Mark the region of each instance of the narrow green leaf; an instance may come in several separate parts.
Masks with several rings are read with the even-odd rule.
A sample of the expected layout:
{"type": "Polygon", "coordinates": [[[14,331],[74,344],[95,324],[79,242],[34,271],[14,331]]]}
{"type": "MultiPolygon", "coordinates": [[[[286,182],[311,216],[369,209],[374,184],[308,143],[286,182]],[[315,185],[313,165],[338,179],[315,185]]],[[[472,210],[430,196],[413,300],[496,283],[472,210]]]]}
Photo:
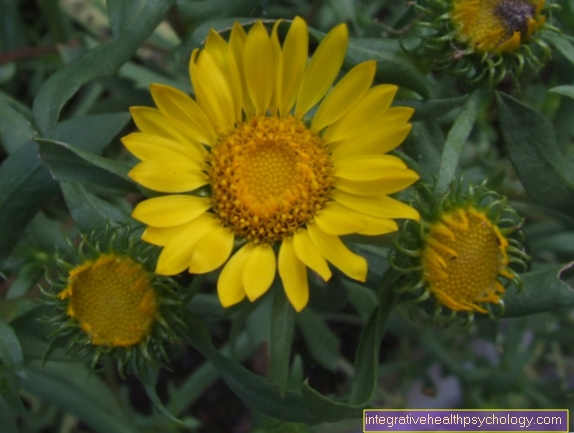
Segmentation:
{"type": "Polygon", "coordinates": [[[45,137],[52,137],[53,129],[63,106],[82,86],[94,78],[114,75],[123,64],[130,59],[133,55],[163,19],[167,11],[173,4],[175,0],[131,0],[130,5],[130,16],[122,34],[91,50],[87,53],[64,66],[51,76],[41,87],[35,99],[33,109],[40,130],[45,137]]]}
{"type": "MultiPolygon", "coordinates": [[[[41,361],[45,353],[49,346],[49,343],[41,339],[21,331],[17,331],[16,334],[18,337],[21,347],[24,359],[41,361]]],[[[56,348],[50,353],[49,360],[51,362],[79,363],[83,363],[83,361],[66,355],[65,350],[61,348],[56,348]]]]}
{"type": "Polygon", "coordinates": [[[16,244],[27,225],[45,202],[58,192],[58,184],[52,178],[47,167],[43,164],[38,155],[38,145],[33,142],[28,142],[5,160],[0,167],[0,258],[7,256],[16,244]]]}
{"type": "MultiPolygon", "coordinates": [[[[338,338],[329,328],[321,317],[308,308],[307,308],[297,315],[296,320],[297,324],[301,331],[307,347],[313,359],[319,363],[324,368],[330,371],[334,371],[337,367],[341,355],[339,350],[340,342],[338,338]]],[[[345,280],[342,284],[346,284],[345,280]]]]}
{"type": "Polygon", "coordinates": [[[419,122],[413,124],[411,132],[401,147],[403,153],[399,154],[395,151],[399,157],[403,158],[408,166],[420,175],[422,181],[428,184],[434,183],[434,176],[439,172],[441,156],[441,153],[444,147],[445,137],[440,125],[436,122],[427,119],[427,121],[419,122]],[[415,167],[406,159],[402,157],[404,153],[413,160],[418,165],[415,167]]]}
{"type": "Polygon", "coordinates": [[[465,103],[469,96],[464,96],[462,97],[447,99],[419,100],[410,99],[406,100],[396,100],[393,102],[393,106],[404,106],[411,107],[415,109],[411,122],[419,122],[419,121],[435,119],[447,114],[465,103]]]}
{"type": "Polygon", "coordinates": [[[570,63],[574,64],[574,47],[565,37],[561,36],[548,35],[544,38],[547,40],[562,54],[563,54],[570,63]]]}
{"type": "Polygon", "coordinates": [[[553,127],[549,120],[542,114],[507,95],[497,93],[501,130],[509,157],[528,195],[533,201],[556,211],[571,215],[574,208],[574,164],[564,157],[561,153],[556,142],[553,127]]]}
{"type": "Polygon", "coordinates": [[[80,229],[87,232],[103,227],[107,224],[115,225],[120,224],[135,224],[135,222],[130,216],[114,205],[97,197],[80,184],[69,182],[63,182],[61,185],[63,195],[72,217],[80,229]]]}
{"type": "Polygon", "coordinates": [[[67,143],[44,139],[36,139],[40,147],[40,156],[49,166],[53,177],[59,181],[74,182],[89,182],[115,189],[126,191],[138,191],[134,183],[127,175],[130,167],[121,162],[105,158],[67,143]]]}
{"type": "Polygon", "coordinates": [[[4,149],[8,154],[12,154],[27,142],[35,137],[37,134],[30,122],[11,105],[7,96],[0,91],[0,139],[4,149]]]}
{"type": "Polygon", "coordinates": [[[140,431],[124,413],[118,401],[99,377],[90,373],[86,367],[77,363],[57,363],[47,362],[42,369],[37,362],[33,362],[25,370],[27,374],[27,379],[22,381],[22,387],[31,394],[45,401],[55,405],[74,414],[98,433],[136,433],[140,431]]]}
{"type": "Polygon", "coordinates": [[[482,89],[477,89],[470,95],[449,132],[446,140],[441,158],[440,168],[436,185],[434,191],[435,197],[440,197],[446,193],[452,181],[458,166],[460,155],[475,122],[478,116],[479,105],[482,94],[482,89]]]}
{"type": "Polygon", "coordinates": [[[186,425],[186,423],[173,415],[163,404],[156,391],[156,385],[155,385],[157,374],[144,374],[140,379],[148,396],[157,409],[163,414],[170,420],[177,424],[186,425]]]}
{"type": "Polygon", "coordinates": [[[10,325],[0,319],[0,360],[5,366],[12,367],[21,365],[23,361],[22,351],[17,337],[14,331],[10,325]]]}
{"type": "Polygon", "coordinates": [[[262,4],[260,0],[188,0],[184,2],[178,2],[178,9],[181,14],[186,20],[194,22],[203,22],[209,19],[217,18],[230,17],[250,16],[252,15],[259,16],[260,14],[256,13],[262,4]]]}
{"type": "Polygon", "coordinates": [[[505,309],[504,317],[513,317],[529,315],[565,307],[570,307],[574,306],[574,294],[572,270],[574,266],[574,262],[565,265],[553,266],[540,270],[529,272],[521,275],[524,288],[519,292],[516,286],[512,285],[506,289],[506,293],[504,297],[505,309]]]}
{"type": "Polygon", "coordinates": [[[283,395],[287,386],[289,375],[290,358],[295,322],[295,311],[287,298],[281,284],[276,287],[271,316],[271,337],[269,342],[270,350],[268,379],[279,387],[281,395],[283,395]]]}
{"type": "Polygon", "coordinates": [[[557,93],[574,99],[574,86],[572,85],[564,85],[560,86],[554,87],[548,90],[550,92],[557,93]]]}
{"type": "Polygon", "coordinates": [[[129,121],[131,117],[129,113],[114,113],[108,114],[92,115],[70,119],[55,125],[54,132],[54,140],[70,144],[77,147],[100,155],[104,149],[111,141],[125,126],[129,121]]]}
{"type": "Polygon", "coordinates": [[[212,345],[209,332],[203,323],[191,312],[185,316],[189,331],[184,338],[198,350],[221,372],[222,376],[230,388],[247,404],[267,415],[279,419],[290,421],[313,423],[322,422],[322,415],[313,413],[300,394],[288,389],[282,397],[278,388],[270,384],[266,379],[250,372],[238,363],[231,360],[226,356],[222,354],[212,345]]]}
{"type": "Polygon", "coordinates": [[[126,27],[126,22],[130,14],[130,6],[136,6],[145,2],[141,0],[139,2],[135,2],[128,0],[111,0],[106,3],[108,15],[110,22],[113,36],[117,38],[121,36],[126,27]]]}

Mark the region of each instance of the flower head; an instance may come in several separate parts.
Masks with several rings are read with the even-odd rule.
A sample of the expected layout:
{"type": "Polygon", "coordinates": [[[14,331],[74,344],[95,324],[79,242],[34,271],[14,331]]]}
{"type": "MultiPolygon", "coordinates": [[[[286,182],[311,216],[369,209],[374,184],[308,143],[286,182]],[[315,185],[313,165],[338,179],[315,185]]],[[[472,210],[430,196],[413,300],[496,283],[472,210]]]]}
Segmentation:
{"type": "Polygon", "coordinates": [[[506,206],[505,199],[482,187],[476,191],[471,185],[467,191],[453,191],[443,199],[440,205],[422,210],[423,218],[421,222],[403,228],[393,255],[394,266],[401,271],[417,269],[416,276],[406,285],[405,290],[423,291],[417,295],[421,301],[433,295],[440,310],[444,306],[453,312],[486,313],[492,312],[489,304],[502,305],[502,297],[505,291],[503,281],[510,280],[520,285],[520,279],[510,266],[510,262],[524,264],[528,258],[521,248],[521,242],[515,237],[520,222],[513,210],[506,206]]]}
{"type": "Polygon", "coordinates": [[[550,49],[542,39],[542,29],[558,31],[547,23],[547,17],[542,12],[552,9],[553,5],[546,5],[544,0],[424,0],[417,8],[421,14],[421,26],[433,29],[420,36],[421,42],[417,49],[421,49],[426,55],[433,53],[434,68],[461,76],[472,84],[487,82],[491,86],[498,84],[508,75],[515,79],[522,73],[525,65],[533,69],[537,69],[550,58],[550,49]],[[542,57],[531,49],[532,44],[536,46],[542,57]]]}
{"type": "Polygon", "coordinates": [[[283,43],[278,39],[278,22],[270,35],[260,20],[246,33],[238,23],[234,26],[228,43],[212,29],[203,48],[192,53],[189,69],[195,93],[195,100],[168,86],[151,85],[151,93],[158,108],[132,107],[132,116],[140,131],[123,138],[123,143],[141,162],[129,173],[130,177],[147,188],[169,194],[143,201],[134,210],[133,217],[149,226],[141,238],[163,248],[155,271],[161,275],[175,275],[187,269],[193,273],[205,273],[223,267],[218,283],[218,294],[223,307],[231,306],[246,298],[253,301],[269,290],[277,271],[291,303],[298,312],[307,305],[309,294],[306,268],[310,268],[327,281],[331,276],[329,262],[353,279],[364,281],[367,273],[367,260],[349,251],[338,236],[353,233],[377,235],[397,230],[396,218],[419,218],[417,211],[388,195],[406,188],[420,178],[397,157],[384,154],[400,145],[410,130],[409,120],[413,110],[405,107],[389,107],[398,88],[391,85],[371,86],[375,73],[375,61],[358,64],[332,87],[344,59],[348,37],[346,25],[339,25],[327,34],[308,63],[308,31],[304,20],[295,18],[283,43]]]}
{"type": "Polygon", "coordinates": [[[127,366],[129,370],[137,373],[141,367],[147,363],[154,365],[166,358],[163,346],[165,341],[177,339],[172,325],[178,326],[176,307],[166,314],[164,304],[178,305],[178,297],[174,291],[176,286],[171,280],[154,275],[148,268],[153,256],[150,246],[136,245],[132,236],[132,231],[126,228],[108,229],[83,236],[74,264],[58,260],[62,268],[47,295],[47,303],[51,304],[64,312],[48,320],[59,327],[53,332],[54,342],[60,338],[69,337],[68,351],[92,359],[92,368],[99,362],[105,364],[116,360],[121,372],[127,366]]]}

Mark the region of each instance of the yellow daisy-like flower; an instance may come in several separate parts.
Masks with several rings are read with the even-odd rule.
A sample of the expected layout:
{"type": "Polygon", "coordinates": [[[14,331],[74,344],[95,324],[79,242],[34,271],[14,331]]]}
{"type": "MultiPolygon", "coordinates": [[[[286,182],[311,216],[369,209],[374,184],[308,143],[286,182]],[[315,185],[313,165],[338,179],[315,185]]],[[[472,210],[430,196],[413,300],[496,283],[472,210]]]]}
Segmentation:
{"type": "Polygon", "coordinates": [[[76,319],[79,323],[80,327],[89,337],[91,344],[118,347],[132,346],[140,342],[149,334],[157,313],[156,293],[151,286],[149,274],[138,264],[129,258],[110,254],[100,255],[96,261],[87,261],[69,271],[68,283],[65,289],[59,293],[59,299],[68,300],[67,315],[76,319]]]}
{"type": "Polygon", "coordinates": [[[471,207],[454,209],[441,216],[439,220],[431,224],[426,239],[426,245],[422,251],[422,260],[423,278],[429,289],[439,302],[455,311],[467,311],[488,312],[479,305],[486,302],[498,304],[505,289],[498,279],[499,275],[512,279],[513,275],[508,270],[509,259],[506,250],[509,244],[496,225],[492,224],[485,212],[471,207]]]}
{"type": "Polygon", "coordinates": [[[193,273],[207,273],[223,266],[216,288],[223,307],[234,305],[245,298],[254,301],[269,289],[278,271],[288,298],[298,312],[308,303],[307,266],[327,281],[332,275],[327,261],[355,280],[366,281],[367,260],[349,251],[338,236],[352,233],[379,235],[397,230],[396,218],[419,218],[417,210],[388,196],[409,186],[419,178],[400,158],[384,154],[400,145],[410,131],[411,108],[390,106],[398,87],[391,85],[378,85],[371,88],[376,66],[374,61],[358,64],[332,88],[345,56],[348,34],[346,25],[339,25],[327,34],[308,63],[308,31],[302,18],[295,18],[283,43],[278,38],[278,22],[270,35],[260,20],[246,33],[238,23],[234,26],[228,43],[212,29],[202,50],[194,50],[189,66],[195,100],[170,86],[152,85],[151,92],[158,109],[137,106],[130,110],[140,131],[123,138],[123,143],[140,161],[128,176],[149,189],[170,194],[142,201],[134,210],[133,217],[149,226],[141,238],[163,248],[155,271],[162,275],[175,275],[187,269],[193,273]],[[306,118],[317,107],[311,119],[306,118]]]}
{"type": "Polygon", "coordinates": [[[430,295],[435,298],[437,306],[437,318],[443,306],[449,308],[453,313],[466,312],[471,316],[475,312],[492,314],[489,304],[503,305],[502,296],[505,291],[503,281],[509,280],[521,287],[521,279],[510,266],[510,262],[524,266],[529,257],[523,252],[521,234],[518,230],[521,222],[514,210],[506,205],[506,199],[482,186],[477,189],[455,184],[447,195],[439,199],[432,199],[429,191],[419,195],[417,202],[423,216],[420,222],[409,222],[402,228],[391,257],[392,266],[398,271],[405,274],[405,286],[398,291],[415,292],[416,301],[425,301],[430,295]]]}
{"type": "Polygon", "coordinates": [[[531,38],[534,32],[544,24],[546,17],[539,14],[546,0],[456,0],[452,14],[452,22],[458,27],[460,35],[481,52],[499,53],[515,51],[525,42],[531,38]]]}

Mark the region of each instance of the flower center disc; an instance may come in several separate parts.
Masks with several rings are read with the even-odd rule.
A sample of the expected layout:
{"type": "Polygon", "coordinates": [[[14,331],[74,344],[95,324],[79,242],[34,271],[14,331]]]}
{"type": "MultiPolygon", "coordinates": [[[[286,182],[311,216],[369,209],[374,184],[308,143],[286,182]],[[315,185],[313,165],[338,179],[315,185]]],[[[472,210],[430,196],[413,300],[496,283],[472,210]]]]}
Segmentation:
{"type": "Polygon", "coordinates": [[[156,312],[156,293],[149,285],[149,278],[143,268],[128,258],[103,255],[94,263],[88,262],[70,271],[69,285],[60,295],[61,299],[70,298],[67,314],[77,319],[82,329],[91,339],[92,345],[129,346],[139,343],[148,334],[156,312]]]}
{"type": "Polygon", "coordinates": [[[444,215],[440,221],[431,225],[426,247],[423,252],[422,259],[424,271],[424,277],[429,283],[430,288],[444,304],[455,310],[483,310],[476,308],[476,302],[497,301],[492,295],[498,283],[498,275],[503,267],[507,264],[507,260],[504,248],[506,241],[484,214],[474,211],[466,211],[460,210],[455,213],[444,215]]]}
{"type": "Polygon", "coordinates": [[[255,116],[238,127],[212,148],[209,172],[214,210],[233,230],[235,234],[255,243],[272,243],[289,236],[311,219],[315,213],[323,207],[333,182],[329,154],[320,137],[308,130],[303,122],[290,116],[285,118],[255,116]]]}

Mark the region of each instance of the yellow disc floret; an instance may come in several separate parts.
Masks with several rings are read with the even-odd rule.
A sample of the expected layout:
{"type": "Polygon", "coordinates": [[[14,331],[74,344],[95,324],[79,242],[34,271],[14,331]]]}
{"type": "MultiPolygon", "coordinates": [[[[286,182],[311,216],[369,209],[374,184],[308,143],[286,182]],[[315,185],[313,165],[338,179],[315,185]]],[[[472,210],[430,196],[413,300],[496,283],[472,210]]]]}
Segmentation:
{"type": "Polygon", "coordinates": [[[77,320],[81,328],[89,337],[92,344],[119,347],[131,346],[137,344],[150,334],[157,310],[156,294],[150,285],[149,275],[141,266],[129,258],[110,254],[103,254],[94,262],[90,260],[69,271],[68,285],[59,295],[60,299],[69,299],[67,314],[77,320]]]}
{"type": "Polygon", "coordinates": [[[530,39],[534,31],[538,29],[545,21],[545,16],[539,16],[545,0],[532,1],[528,0],[456,0],[452,14],[452,20],[461,36],[472,44],[477,51],[495,53],[512,52],[519,48],[522,43],[530,39]]]}
{"type": "Polygon", "coordinates": [[[321,209],[326,201],[333,182],[331,175],[332,168],[327,148],[318,135],[310,131],[302,121],[290,116],[284,118],[255,116],[236,128],[232,133],[223,138],[213,147],[208,170],[212,191],[213,209],[232,229],[235,234],[246,238],[256,244],[269,244],[292,235],[301,226],[312,219],[315,213],[321,209]]]}
{"type": "Polygon", "coordinates": [[[498,279],[499,275],[512,277],[506,267],[509,261],[506,251],[508,242],[497,227],[488,218],[485,212],[471,207],[454,209],[442,215],[440,219],[430,225],[422,255],[423,278],[439,302],[455,311],[475,311],[487,313],[479,304],[486,302],[498,303],[504,288],[498,279]]]}

